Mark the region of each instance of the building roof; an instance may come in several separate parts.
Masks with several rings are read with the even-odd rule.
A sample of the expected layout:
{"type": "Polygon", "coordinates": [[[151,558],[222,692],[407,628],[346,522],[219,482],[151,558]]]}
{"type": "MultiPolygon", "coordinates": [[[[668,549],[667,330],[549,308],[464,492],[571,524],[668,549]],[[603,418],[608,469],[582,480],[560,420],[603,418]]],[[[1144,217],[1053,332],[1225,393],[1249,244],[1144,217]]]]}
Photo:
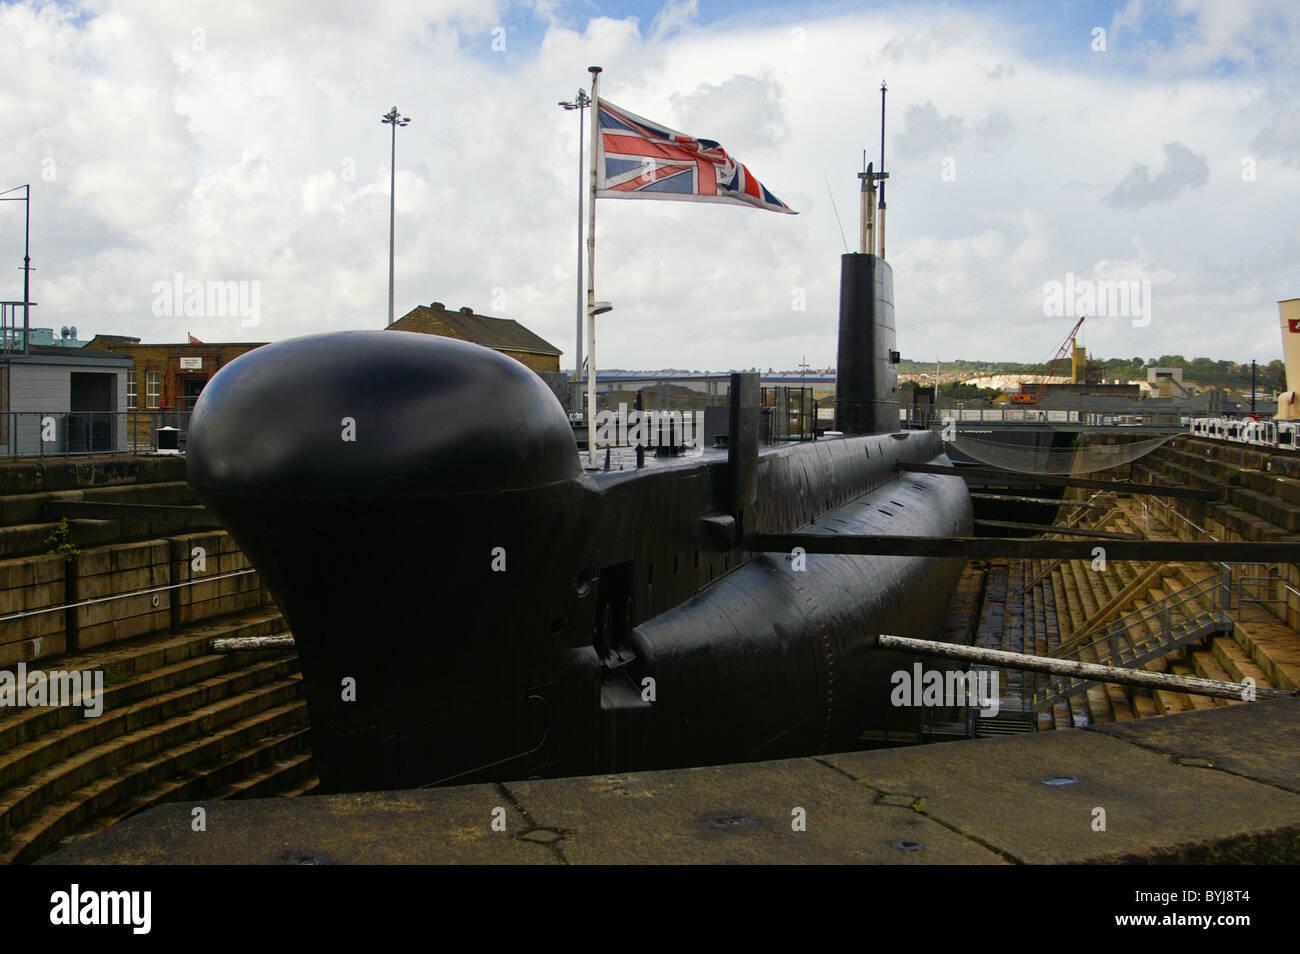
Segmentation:
{"type": "Polygon", "coordinates": [[[389,326],[393,330],[424,333],[433,333],[430,321],[435,320],[445,325],[465,340],[496,350],[515,351],[558,356],[561,351],[514,320],[475,314],[470,308],[464,307],[457,311],[448,311],[441,302],[434,302],[429,306],[418,306],[389,326]]]}
{"type": "Polygon", "coordinates": [[[224,348],[237,347],[254,348],[263,346],[268,342],[171,342],[143,343],[140,338],[129,336],[98,334],[83,346],[91,350],[128,351],[138,351],[146,349],[177,349],[187,351],[195,351],[205,348],[224,348]]]}
{"type": "Polygon", "coordinates": [[[0,352],[0,359],[7,363],[56,364],[124,368],[132,366],[133,360],[130,355],[105,351],[89,351],[85,348],[73,348],[61,346],[31,345],[27,354],[17,351],[0,352]]]}

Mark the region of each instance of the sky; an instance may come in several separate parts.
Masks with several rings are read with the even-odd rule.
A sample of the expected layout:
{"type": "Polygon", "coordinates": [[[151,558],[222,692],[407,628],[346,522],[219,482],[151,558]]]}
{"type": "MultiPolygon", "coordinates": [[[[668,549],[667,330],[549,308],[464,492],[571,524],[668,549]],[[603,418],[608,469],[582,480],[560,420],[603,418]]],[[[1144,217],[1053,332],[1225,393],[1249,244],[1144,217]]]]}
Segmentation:
{"type": "MultiPolygon", "coordinates": [[[[1081,314],[1090,313],[1081,341],[1098,357],[1181,355],[1264,362],[1281,356],[1277,301],[1300,296],[1300,9],[1294,0],[1133,0],[1127,3],[810,3],[397,0],[382,2],[107,0],[0,4],[0,192],[30,182],[33,325],[166,341],[263,341],[387,324],[391,129],[379,120],[394,104],[412,123],[397,131],[395,314],[436,301],[518,321],[562,350],[561,367],[573,367],[579,150],[577,114],[561,108],[601,65],[600,95],[646,118],[719,143],[799,215],[700,203],[597,200],[595,294],[615,307],[599,320],[599,367],[710,369],[829,367],[835,363],[840,255],[857,243],[862,150],[878,162],[881,80],[887,81],[888,259],[893,268],[899,349],[907,359],[1045,361],[1081,314]],[[240,290],[240,307],[174,298],[171,287],[196,283],[240,290]],[[1079,296],[1121,282],[1132,299],[1117,309],[1079,296]]],[[[23,203],[0,203],[0,300],[22,298],[23,203]]]]}

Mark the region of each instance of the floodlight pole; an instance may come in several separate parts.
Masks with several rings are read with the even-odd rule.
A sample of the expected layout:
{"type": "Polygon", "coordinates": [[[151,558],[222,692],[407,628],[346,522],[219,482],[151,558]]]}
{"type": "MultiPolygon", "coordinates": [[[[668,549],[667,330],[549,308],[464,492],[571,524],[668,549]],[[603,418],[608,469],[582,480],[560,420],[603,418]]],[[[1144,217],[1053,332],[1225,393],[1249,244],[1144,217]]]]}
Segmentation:
{"type": "Polygon", "coordinates": [[[390,252],[389,275],[388,314],[388,326],[394,322],[394,259],[395,237],[395,136],[397,127],[409,125],[410,119],[399,114],[395,105],[390,111],[382,117],[381,122],[392,126],[392,146],[390,170],[390,252]]]}
{"type": "Polygon", "coordinates": [[[577,243],[576,294],[576,344],[574,381],[581,381],[584,349],[583,306],[583,243],[584,179],[586,172],[584,161],[584,111],[592,102],[585,90],[579,89],[573,102],[561,101],[557,104],[569,111],[577,110],[579,114],[579,173],[577,243]]]}
{"type": "MultiPolygon", "coordinates": [[[[588,68],[592,76],[591,107],[593,111],[593,121],[591,129],[590,164],[590,201],[587,238],[587,325],[588,339],[587,418],[589,466],[596,467],[595,428],[596,402],[596,378],[597,372],[595,322],[597,311],[594,286],[596,193],[598,180],[597,157],[599,149],[600,123],[598,81],[602,68],[598,66],[593,66],[588,68]]],[[[610,310],[606,306],[602,311],[610,310]]]]}
{"type": "Polygon", "coordinates": [[[30,235],[30,183],[11,189],[4,193],[0,193],[0,198],[19,189],[25,190],[23,197],[1,198],[0,201],[21,201],[25,203],[25,224],[23,270],[24,342],[23,349],[24,353],[28,352],[30,328],[30,235]]]}

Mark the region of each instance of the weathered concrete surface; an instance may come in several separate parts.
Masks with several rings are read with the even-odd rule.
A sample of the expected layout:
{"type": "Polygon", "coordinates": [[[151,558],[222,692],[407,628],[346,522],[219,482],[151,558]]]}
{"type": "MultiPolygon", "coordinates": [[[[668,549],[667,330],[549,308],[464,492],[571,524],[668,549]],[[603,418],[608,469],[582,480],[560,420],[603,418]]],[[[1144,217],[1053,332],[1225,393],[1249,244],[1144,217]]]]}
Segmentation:
{"type": "Polygon", "coordinates": [[[1092,729],[729,766],[403,792],[209,803],[206,833],[191,832],[191,805],[162,805],[49,857],[43,863],[838,863],[1300,862],[1300,700],[1278,700],[1161,717],[1092,729]],[[493,809],[503,808],[507,831],[493,830],[493,809]],[[1105,811],[1105,830],[1099,830],[1097,808],[1105,811]],[[795,831],[800,807],[807,827],[795,831]]]}
{"type": "Polygon", "coordinates": [[[561,850],[566,861],[578,863],[878,863],[883,864],[1004,863],[995,853],[912,811],[908,804],[878,797],[877,793],[812,758],[637,774],[508,783],[506,787],[535,822],[564,833],[561,850]]]}
{"type": "MultiPolygon", "coordinates": [[[[915,800],[919,811],[1024,863],[1058,863],[1156,861],[1193,863],[1288,862],[1300,861],[1300,796],[1281,788],[1202,766],[1202,761],[1180,764],[1168,752],[1135,744],[1109,733],[1088,730],[834,756],[825,760],[875,789],[915,800]],[[1105,830],[1093,830],[1098,808],[1104,810],[1105,830]],[[1046,780],[1071,779],[1069,784],[1047,784],[1046,780]]],[[[1226,714],[1245,709],[1247,720],[1269,702],[1255,706],[1204,711],[1201,716],[1217,716],[1220,728],[1235,722],[1226,714]]],[[[1163,734],[1181,749],[1186,748],[1172,722],[1185,721],[1181,715],[1148,720],[1167,724],[1163,734]]],[[[1293,780],[1299,758],[1293,744],[1288,757],[1293,780]]],[[[1231,746],[1232,735],[1219,730],[1215,745],[1231,746]]],[[[1295,719],[1300,711],[1292,700],[1279,700],[1295,719]]],[[[1201,732],[1210,731],[1203,720],[1196,725],[1201,732]]]]}
{"type": "Polygon", "coordinates": [[[545,845],[515,837],[530,827],[496,785],[478,785],[465,787],[313,797],[182,803],[159,806],[41,860],[41,864],[160,864],[183,863],[224,864],[517,864],[558,863],[554,854],[545,845]],[[193,808],[200,805],[206,810],[206,831],[193,831],[193,808]],[[504,832],[492,830],[496,807],[507,828],[504,832]]]}
{"type": "Polygon", "coordinates": [[[1185,765],[1200,765],[1300,793],[1300,705],[1283,702],[1234,706],[1236,714],[1227,726],[1219,716],[1221,709],[1192,712],[1173,718],[1157,718],[1095,726],[1092,730],[1141,746],[1166,753],[1185,765]]]}

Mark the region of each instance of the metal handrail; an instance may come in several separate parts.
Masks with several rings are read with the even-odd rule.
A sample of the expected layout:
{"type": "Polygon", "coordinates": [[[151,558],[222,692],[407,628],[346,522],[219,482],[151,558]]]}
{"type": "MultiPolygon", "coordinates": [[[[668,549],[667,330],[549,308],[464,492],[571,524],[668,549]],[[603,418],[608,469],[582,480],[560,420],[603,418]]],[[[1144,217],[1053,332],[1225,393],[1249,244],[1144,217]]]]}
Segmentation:
{"type": "Polygon", "coordinates": [[[1207,530],[1198,525],[1166,503],[1158,495],[1152,495],[1150,499],[1154,502],[1159,504],[1175,516],[1194,529],[1208,537],[1212,542],[1222,542],[1207,530]]]}
{"type": "MultiPolygon", "coordinates": [[[[1103,642],[1112,643],[1128,632],[1153,620],[1158,620],[1161,631],[1168,632],[1171,628],[1173,610],[1186,604],[1213,594],[1211,613],[1221,616],[1224,608],[1221,604],[1220,579],[1208,578],[1192,585],[1182,588],[1165,598],[1112,620],[1059,645],[1050,655],[1059,658],[1066,658],[1078,654],[1082,649],[1094,647],[1103,642]]],[[[1178,615],[1180,622],[1203,615],[1207,610],[1178,615]]]]}
{"type": "MultiPolygon", "coordinates": [[[[1064,530],[1070,528],[1081,522],[1086,517],[1089,512],[1087,508],[1080,508],[1067,517],[1066,523],[1062,527],[1064,530]]],[[[1106,489],[1098,490],[1088,497],[1086,502],[1091,503],[1101,496],[1115,496],[1115,491],[1106,489]]],[[[1062,505],[1068,505],[1069,501],[1062,500],[1062,505]]]]}
{"type": "Polygon", "coordinates": [[[84,600],[79,602],[18,612],[0,617],[1,622],[91,605],[190,586],[199,585],[225,579],[256,573],[256,568],[247,568],[238,571],[166,585],[84,600]]]}
{"type": "Polygon", "coordinates": [[[63,458],[124,454],[150,453],[157,450],[156,430],[164,426],[174,426],[184,435],[192,412],[170,407],[161,407],[156,409],[105,411],[7,411],[0,415],[0,458],[63,458]],[[45,440],[52,421],[53,440],[45,440]]]}

